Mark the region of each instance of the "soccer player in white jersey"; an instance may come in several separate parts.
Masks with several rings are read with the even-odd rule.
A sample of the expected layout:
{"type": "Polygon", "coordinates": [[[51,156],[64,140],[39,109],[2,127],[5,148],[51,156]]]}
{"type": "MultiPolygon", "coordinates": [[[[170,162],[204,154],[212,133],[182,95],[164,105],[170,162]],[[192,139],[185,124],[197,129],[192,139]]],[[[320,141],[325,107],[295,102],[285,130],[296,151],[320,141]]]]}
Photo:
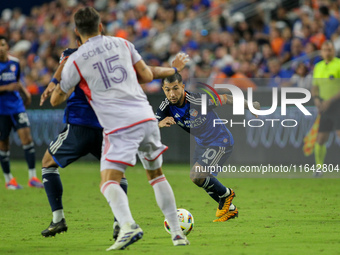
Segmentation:
{"type": "MultiPolygon", "coordinates": [[[[74,16],[76,27],[75,31],[85,43],[73,54],[69,58],[63,70],[60,86],[56,88],[52,95],[51,100],[52,105],[57,104],[64,99],[68,91],[78,84],[83,89],[101,124],[104,129],[104,135],[101,162],[101,189],[121,227],[121,230],[116,241],[108,250],[123,249],[143,237],[143,231],[135,222],[130,211],[126,194],[119,185],[127,166],[135,166],[137,153],[146,171],[147,177],[154,190],[157,203],[168,221],[172,230],[172,240],[174,245],[189,245],[188,241],[181,231],[177,216],[175,199],[171,187],[162,172],[162,153],[168,148],[160,142],[160,134],[155,116],[139,83],[149,82],[154,78],[153,73],[143,60],[132,44],[124,39],[101,35],[102,26],[98,12],[89,6],[77,11],[74,16]]],[[[165,76],[175,73],[176,69],[169,68],[164,72],[165,76]]]]}

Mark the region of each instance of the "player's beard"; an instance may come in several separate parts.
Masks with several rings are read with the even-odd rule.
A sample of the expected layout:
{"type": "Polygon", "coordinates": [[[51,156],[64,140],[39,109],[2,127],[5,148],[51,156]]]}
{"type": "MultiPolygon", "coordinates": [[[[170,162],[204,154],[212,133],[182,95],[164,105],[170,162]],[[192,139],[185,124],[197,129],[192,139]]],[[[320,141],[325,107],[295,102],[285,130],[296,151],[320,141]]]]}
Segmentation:
{"type": "Polygon", "coordinates": [[[171,100],[168,99],[168,100],[171,105],[180,106],[181,106],[181,102],[184,95],[184,92],[175,103],[172,103],[171,100]]]}

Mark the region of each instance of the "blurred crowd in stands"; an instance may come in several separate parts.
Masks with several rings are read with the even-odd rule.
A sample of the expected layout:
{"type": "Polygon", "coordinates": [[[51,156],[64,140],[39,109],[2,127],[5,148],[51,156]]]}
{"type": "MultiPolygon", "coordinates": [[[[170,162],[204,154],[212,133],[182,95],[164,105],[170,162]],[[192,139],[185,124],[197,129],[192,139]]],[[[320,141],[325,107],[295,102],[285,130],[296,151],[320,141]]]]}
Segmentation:
{"type": "MultiPolygon", "coordinates": [[[[337,53],[340,53],[340,34],[339,23],[340,0],[267,1],[185,0],[57,0],[32,8],[29,15],[24,15],[20,9],[6,9],[1,13],[0,26],[0,34],[8,36],[11,54],[20,58],[22,81],[32,94],[40,94],[49,82],[58,65],[60,55],[66,47],[76,47],[72,14],[80,7],[87,5],[93,6],[100,12],[105,29],[106,34],[124,38],[134,43],[148,65],[156,65],[169,66],[175,55],[181,51],[188,53],[192,60],[186,69],[182,71],[183,81],[188,82],[189,78],[201,78],[212,84],[221,78],[242,88],[274,87],[287,86],[311,87],[311,73],[315,64],[322,59],[316,54],[325,40],[333,40],[337,53]],[[242,11],[255,7],[255,11],[250,15],[242,11]],[[268,11],[268,2],[276,2],[275,7],[268,11]],[[288,4],[294,2],[293,6],[288,4]]],[[[155,93],[161,90],[160,81],[158,80],[143,86],[147,93],[155,93]]]]}

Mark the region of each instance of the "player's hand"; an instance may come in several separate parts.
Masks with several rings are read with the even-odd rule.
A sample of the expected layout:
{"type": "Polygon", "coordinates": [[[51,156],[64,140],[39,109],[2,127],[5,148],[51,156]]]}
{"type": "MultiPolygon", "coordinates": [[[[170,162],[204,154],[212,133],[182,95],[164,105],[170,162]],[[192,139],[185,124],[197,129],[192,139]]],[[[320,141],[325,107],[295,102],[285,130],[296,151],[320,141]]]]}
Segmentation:
{"type": "Polygon", "coordinates": [[[176,123],[173,117],[167,117],[165,118],[161,121],[159,121],[159,128],[168,127],[170,127],[172,125],[176,124],[176,123]]]}
{"type": "Polygon", "coordinates": [[[50,82],[48,85],[48,86],[42,94],[40,100],[40,106],[42,106],[46,99],[50,97],[56,86],[53,82],[50,82]]]}
{"type": "Polygon", "coordinates": [[[179,55],[178,53],[172,63],[172,67],[173,67],[177,68],[178,72],[182,71],[183,70],[185,66],[190,60],[188,55],[184,53],[179,53],[179,55]]]}
{"type": "MultiPolygon", "coordinates": [[[[260,103],[256,101],[254,103],[253,101],[253,106],[256,110],[260,110],[260,103]]],[[[258,117],[258,115],[257,115],[253,113],[252,113],[257,119],[258,117]]]]}

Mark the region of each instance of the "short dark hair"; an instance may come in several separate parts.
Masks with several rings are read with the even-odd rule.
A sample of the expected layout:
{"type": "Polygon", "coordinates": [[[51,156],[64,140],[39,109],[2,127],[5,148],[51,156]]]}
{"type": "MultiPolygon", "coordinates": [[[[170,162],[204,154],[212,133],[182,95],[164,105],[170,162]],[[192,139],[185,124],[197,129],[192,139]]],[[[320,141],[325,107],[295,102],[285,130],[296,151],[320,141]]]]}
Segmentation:
{"type": "Polygon", "coordinates": [[[80,9],[75,13],[74,18],[77,30],[78,30],[81,35],[92,35],[97,33],[98,32],[98,28],[100,21],[100,16],[98,12],[93,8],[91,7],[85,7],[80,9]]]}
{"type": "Polygon", "coordinates": [[[327,16],[329,16],[329,8],[326,6],[321,6],[319,9],[319,11],[322,15],[327,16]]]}
{"type": "Polygon", "coordinates": [[[162,87],[166,81],[168,83],[174,83],[172,82],[178,81],[178,83],[182,83],[182,76],[178,73],[176,71],[176,73],[172,75],[162,79],[162,87]]]}
{"type": "Polygon", "coordinates": [[[8,38],[6,36],[0,35],[0,40],[5,40],[6,44],[8,44],[8,38]]]}

